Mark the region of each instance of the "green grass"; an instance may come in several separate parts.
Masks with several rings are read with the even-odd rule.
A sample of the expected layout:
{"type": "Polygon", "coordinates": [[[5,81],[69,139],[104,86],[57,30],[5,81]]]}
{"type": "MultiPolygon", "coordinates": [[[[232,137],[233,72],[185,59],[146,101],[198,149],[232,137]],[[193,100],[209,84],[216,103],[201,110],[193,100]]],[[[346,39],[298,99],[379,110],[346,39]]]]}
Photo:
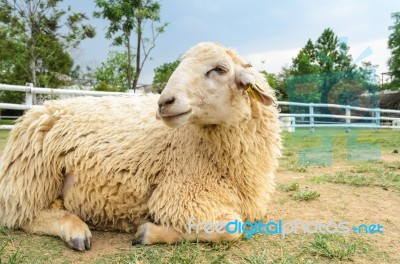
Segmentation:
{"type": "Polygon", "coordinates": [[[207,244],[201,243],[192,243],[184,242],[177,245],[160,245],[140,246],[136,246],[129,250],[123,253],[105,254],[99,259],[90,262],[94,264],[111,263],[149,263],[153,264],[172,263],[183,263],[181,264],[190,263],[231,263],[228,259],[228,253],[233,243],[211,243],[207,244]]]}
{"type": "Polygon", "coordinates": [[[308,166],[329,166],[336,162],[348,161],[352,162],[375,161],[380,161],[380,156],[382,151],[389,151],[400,150],[400,132],[396,130],[374,130],[352,129],[349,133],[345,133],[345,129],[316,129],[313,134],[307,129],[296,129],[296,133],[284,133],[283,136],[285,148],[283,152],[283,158],[281,161],[281,166],[295,172],[306,172],[308,166]]]}
{"type": "Polygon", "coordinates": [[[292,195],[292,197],[294,200],[301,201],[308,201],[316,199],[319,197],[320,197],[320,195],[317,191],[313,191],[308,189],[300,189],[292,195]]]}
{"type": "Polygon", "coordinates": [[[312,180],[319,183],[324,182],[328,182],[341,184],[345,184],[353,186],[370,186],[372,182],[372,178],[366,177],[362,175],[354,175],[348,174],[344,172],[338,172],[340,173],[330,174],[325,174],[318,176],[312,178],[312,180]]]}
{"type": "Polygon", "coordinates": [[[331,174],[324,174],[315,176],[310,179],[316,183],[331,182],[329,183],[344,184],[358,187],[363,186],[372,186],[388,188],[400,189],[400,162],[383,163],[379,162],[364,164],[358,164],[355,168],[348,171],[342,172],[338,172],[331,174]]]}
{"type": "Polygon", "coordinates": [[[285,183],[278,184],[277,189],[281,191],[286,192],[297,191],[300,187],[299,183],[298,182],[294,182],[289,184],[283,184],[285,183]]]}
{"type": "Polygon", "coordinates": [[[0,255],[0,263],[90,263],[94,264],[113,263],[136,263],[151,264],[174,263],[184,264],[199,263],[248,263],[252,264],[265,263],[329,263],[333,260],[350,260],[355,256],[368,259],[372,255],[384,254],[376,250],[362,237],[353,236],[331,235],[289,235],[284,239],[279,235],[256,235],[251,239],[241,238],[238,242],[230,243],[183,243],[176,245],[125,246],[117,252],[112,253],[102,252],[98,254],[92,259],[88,260],[84,258],[86,253],[73,252],[73,257],[66,257],[64,251],[71,251],[65,248],[64,243],[56,238],[29,235],[19,231],[4,229],[0,241],[0,245],[4,245],[8,248],[8,252],[0,255]],[[3,244],[5,235],[7,243],[3,244]],[[356,250],[351,249],[355,246],[356,250]]]}
{"type": "Polygon", "coordinates": [[[14,125],[15,124],[15,120],[8,120],[0,119],[0,125],[14,125]]]}
{"type": "Polygon", "coordinates": [[[308,201],[313,200],[319,197],[320,195],[318,192],[307,189],[300,189],[300,184],[297,182],[294,182],[290,183],[284,183],[278,184],[277,189],[283,192],[295,192],[290,195],[294,200],[301,201],[308,201]]]}
{"type": "Polygon", "coordinates": [[[353,239],[347,239],[343,236],[339,235],[323,234],[317,234],[311,242],[305,247],[308,252],[315,256],[329,259],[333,260],[337,259],[338,260],[349,260],[351,261],[357,250],[357,247],[363,246],[363,243],[358,243],[353,239]]]}
{"type": "Polygon", "coordinates": [[[263,252],[258,253],[254,253],[244,257],[243,260],[244,263],[253,264],[258,264],[265,263],[265,260],[269,259],[270,257],[267,250],[265,249],[261,251],[263,252]]]}
{"type": "Polygon", "coordinates": [[[9,130],[0,130],[0,152],[3,149],[7,141],[8,136],[9,132],[9,130]]]}
{"type": "Polygon", "coordinates": [[[10,230],[4,227],[0,227],[0,248],[4,248],[4,250],[0,252],[0,263],[42,263],[51,262],[53,257],[62,255],[62,251],[66,248],[63,242],[58,238],[46,236],[41,237],[41,236],[27,234],[21,231],[10,230]]]}

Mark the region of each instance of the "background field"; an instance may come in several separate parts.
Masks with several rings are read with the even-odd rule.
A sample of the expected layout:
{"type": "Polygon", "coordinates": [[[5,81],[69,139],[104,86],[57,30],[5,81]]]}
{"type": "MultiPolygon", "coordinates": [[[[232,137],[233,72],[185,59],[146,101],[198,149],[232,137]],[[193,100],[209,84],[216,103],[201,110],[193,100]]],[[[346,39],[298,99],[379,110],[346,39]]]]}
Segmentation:
{"type": "MultiPolygon", "coordinates": [[[[276,177],[277,190],[268,206],[269,212],[265,221],[276,221],[280,219],[287,221],[320,221],[325,223],[331,221],[348,221],[351,225],[379,223],[384,226],[384,234],[360,234],[352,233],[345,235],[318,234],[314,235],[294,234],[284,238],[277,235],[256,235],[250,240],[243,238],[236,243],[192,244],[139,246],[131,246],[131,234],[108,232],[93,232],[93,249],[82,254],[68,249],[60,239],[51,237],[31,235],[0,227],[0,263],[327,263],[344,262],[367,263],[400,263],[400,196],[400,131],[390,130],[353,130],[347,134],[341,129],[318,129],[312,135],[306,129],[291,133],[284,133],[284,150],[280,168],[276,177]]],[[[8,131],[0,131],[0,151],[4,147],[8,131]]]]}

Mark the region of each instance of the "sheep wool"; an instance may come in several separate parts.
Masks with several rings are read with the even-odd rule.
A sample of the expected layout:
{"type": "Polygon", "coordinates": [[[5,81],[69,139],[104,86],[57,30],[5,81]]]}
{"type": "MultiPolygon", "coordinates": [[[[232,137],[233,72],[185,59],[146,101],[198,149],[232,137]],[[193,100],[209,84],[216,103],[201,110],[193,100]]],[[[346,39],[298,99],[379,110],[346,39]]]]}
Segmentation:
{"type": "Polygon", "coordinates": [[[10,135],[0,161],[0,224],[12,228],[21,227],[33,221],[40,211],[45,210],[59,197],[65,210],[76,215],[85,222],[96,228],[134,230],[139,223],[148,221],[162,226],[171,227],[179,232],[186,232],[189,219],[193,217],[198,221],[217,221],[223,214],[236,213],[245,221],[260,219],[266,215],[267,203],[274,188],[274,178],[281,149],[281,141],[276,104],[264,105],[240,88],[248,84],[237,71],[249,71],[271,100],[275,100],[272,90],[257,72],[248,65],[233,51],[213,43],[201,43],[190,50],[183,56],[181,64],[173,75],[162,95],[145,95],[133,97],[82,97],[70,99],[47,101],[41,106],[28,111],[18,122],[10,135]],[[221,119],[213,119],[218,113],[202,115],[201,104],[207,109],[208,94],[213,94],[212,100],[222,102],[220,106],[221,119]],[[202,84],[225,89],[226,96],[220,96],[219,89],[214,95],[211,88],[204,88],[204,95],[198,95],[203,90],[191,88],[202,84]],[[163,109],[172,105],[184,105],[185,113],[174,114],[163,109]],[[174,126],[169,123],[182,119],[181,115],[189,115],[186,124],[174,126]],[[210,61],[218,62],[222,60],[227,62],[221,66],[225,72],[214,69],[210,61]]]}

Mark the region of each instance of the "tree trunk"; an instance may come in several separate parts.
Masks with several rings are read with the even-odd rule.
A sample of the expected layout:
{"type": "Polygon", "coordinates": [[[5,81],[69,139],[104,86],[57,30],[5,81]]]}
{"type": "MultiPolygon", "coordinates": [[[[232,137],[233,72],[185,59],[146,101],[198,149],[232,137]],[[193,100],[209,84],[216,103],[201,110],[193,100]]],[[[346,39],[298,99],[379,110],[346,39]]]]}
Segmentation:
{"type": "Polygon", "coordinates": [[[135,72],[134,82],[133,80],[133,82],[134,92],[136,92],[138,81],[141,71],[142,70],[137,68],[135,72]]]}
{"type": "Polygon", "coordinates": [[[29,50],[30,48],[30,70],[31,80],[30,80],[34,87],[35,87],[39,84],[37,83],[36,66],[36,62],[35,47],[34,43],[35,43],[34,37],[31,37],[30,45],[29,50]]]}
{"type": "Polygon", "coordinates": [[[28,7],[28,12],[29,16],[28,21],[28,25],[29,29],[30,37],[28,41],[30,56],[29,61],[30,59],[30,74],[31,80],[30,80],[34,87],[38,85],[37,81],[36,68],[36,39],[37,27],[35,19],[34,21],[35,16],[34,9],[33,11],[34,5],[33,7],[32,5],[28,7]]]}
{"type": "Polygon", "coordinates": [[[31,59],[30,68],[31,66],[31,82],[35,88],[37,86],[37,82],[36,69],[36,64],[34,59],[31,59]]]}
{"type": "Polygon", "coordinates": [[[139,0],[138,3],[137,25],[137,39],[136,58],[136,67],[135,76],[133,82],[133,87],[135,93],[136,91],[137,85],[141,70],[141,50],[142,30],[142,0],[139,0]]]}
{"type": "Polygon", "coordinates": [[[130,68],[132,58],[131,57],[130,37],[130,36],[131,35],[126,33],[126,41],[128,57],[128,70],[127,74],[128,84],[128,89],[130,89],[132,85],[132,71],[131,66],[130,68]]]}

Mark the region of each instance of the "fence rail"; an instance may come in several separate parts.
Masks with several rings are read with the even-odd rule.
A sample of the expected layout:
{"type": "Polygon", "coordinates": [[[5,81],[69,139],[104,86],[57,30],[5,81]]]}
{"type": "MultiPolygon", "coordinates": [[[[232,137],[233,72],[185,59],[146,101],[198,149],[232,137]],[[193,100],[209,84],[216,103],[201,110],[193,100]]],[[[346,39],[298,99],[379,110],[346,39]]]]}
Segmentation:
{"type": "MultiPolygon", "coordinates": [[[[279,101],[277,105],[284,106],[296,106],[308,108],[308,113],[280,113],[279,115],[282,121],[281,126],[285,129],[299,127],[308,127],[312,131],[317,127],[343,127],[348,130],[351,128],[391,128],[400,129],[400,110],[395,110],[375,108],[355,107],[355,106],[332,104],[310,103],[288,102],[279,101]],[[329,114],[317,113],[316,108],[328,108],[343,109],[346,115],[334,114],[329,114]],[[370,113],[370,116],[351,115],[352,111],[360,111],[370,113]],[[326,119],[335,119],[335,122],[328,122],[326,119]],[[370,121],[370,123],[366,122],[361,123],[357,121],[370,121]],[[392,116],[382,116],[382,114],[390,115],[392,116]],[[296,118],[302,119],[296,122],[296,118]],[[388,124],[392,121],[392,126],[388,124]],[[326,120],[316,120],[318,119],[324,119],[326,120]]],[[[30,84],[24,86],[0,84],[0,91],[15,91],[25,93],[25,104],[18,104],[0,103],[0,109],[24,110],[28,110],[39,106],[34,104],[36,95],[40,94],[60,96],[105,96],[109,95],[116,96],[136,96],[136,94],[127,93],[105,92],[78,90],[43,88],[34,87],[30,84]]],[[[0,129],[11,129],[13,125],[0,125],[0,129]]]]}

